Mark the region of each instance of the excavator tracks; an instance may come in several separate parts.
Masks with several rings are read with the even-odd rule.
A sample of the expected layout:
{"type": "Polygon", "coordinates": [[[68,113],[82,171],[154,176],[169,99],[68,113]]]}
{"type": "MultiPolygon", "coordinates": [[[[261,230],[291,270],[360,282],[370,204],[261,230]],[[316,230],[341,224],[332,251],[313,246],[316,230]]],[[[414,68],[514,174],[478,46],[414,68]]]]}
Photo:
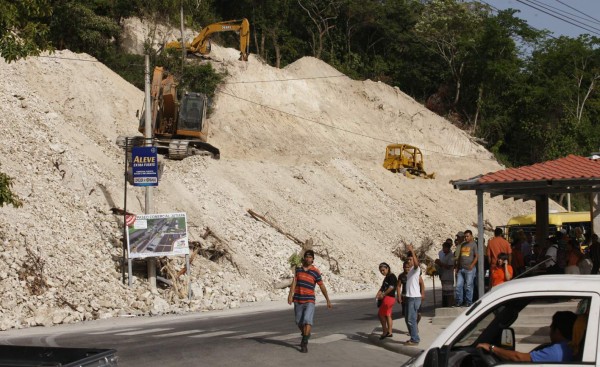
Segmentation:
{"type": "MultiPolygon", "coordinates": [[[[159,140],[154,140],[153,145],[157,147],[159,153],[166,155],[168,159],[175,160],[181,160],[193,155],[210,155],[216,159],[220,159],[220,153],[219,149],[208,143],[199,140],[179,139],[165,140],[157,139],[159,140]]],[[[128,148],[128,152],[131,153],[133,146],[143,146],[145,139],[141,136],[127,137],[129,136],[118,136],[115,143],[122,149],[128,148]]]]}
{"type": "Polygon", "coordinates": [[[204,155],[209,154],[213,156],[213,158],[218,159],[220,158],[220,153],[219,149],[206,142],[191,140],[170,140],[168,148],[168,158],[175,160],[181,160],[187,157],[194,155],[204,155]]]}

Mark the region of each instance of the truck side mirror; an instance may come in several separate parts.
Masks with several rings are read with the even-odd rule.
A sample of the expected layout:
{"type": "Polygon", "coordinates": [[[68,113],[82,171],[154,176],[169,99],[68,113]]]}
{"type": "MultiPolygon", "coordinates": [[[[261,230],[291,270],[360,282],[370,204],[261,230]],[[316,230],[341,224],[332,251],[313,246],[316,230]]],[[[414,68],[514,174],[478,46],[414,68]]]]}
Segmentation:
{"type": "Polygon", "coordinates": [[[503,329],[501,335],[500,346],[505,349],[511,350],[515,351],[515,336],[514,329],[510,328],[505,328],[507,329],[503,329]]]}

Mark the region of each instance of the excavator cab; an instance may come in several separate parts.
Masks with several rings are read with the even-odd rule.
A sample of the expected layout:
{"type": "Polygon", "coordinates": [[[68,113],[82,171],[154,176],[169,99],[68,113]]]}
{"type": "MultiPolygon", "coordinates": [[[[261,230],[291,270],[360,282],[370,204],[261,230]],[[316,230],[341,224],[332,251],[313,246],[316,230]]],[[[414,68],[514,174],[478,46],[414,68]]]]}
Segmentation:
{"type": "MultiPolygon", "coordinates": [[[[220,156],[220,150],[207,142],[209,125],[205,115],[208,107],[208,98],[203,93],[187,92],[179,99],[176,88],[177,84],[172,74],[167,74],[162,67],[155,67],[151,87],[151,119],[153,143],[160,154],[165,154],[171,159],[183,159],[192,155],[208,152],[217,160],[220,156]]],[[[145,134],[145,109],[149,107],[146,105],[140,119],[138,129],[140,133],[145,134]]],[[[127,147],[127,137],[120,135],[117,139],[117,144],[122,147],[127,147]]],[[[137,139],[143,142],[143,136],[137,139]]]]}
{"type": "Polygon", "coordinates": [[[198,93],[186,93],[183,97],[181,103],[181,107],[179,112],[179,116],[177,129],[179,134],[185,135],[182,130],[200,132],[202,132],[204,125],[204,121],[206,117],[206,107],[207,99],[205,95],[198,93]]]}

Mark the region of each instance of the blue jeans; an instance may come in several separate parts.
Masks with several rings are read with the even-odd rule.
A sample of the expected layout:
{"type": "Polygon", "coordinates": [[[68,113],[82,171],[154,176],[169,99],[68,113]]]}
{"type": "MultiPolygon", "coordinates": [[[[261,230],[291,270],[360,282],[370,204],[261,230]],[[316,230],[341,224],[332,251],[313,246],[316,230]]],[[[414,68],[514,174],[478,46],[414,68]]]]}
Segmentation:
{"type": "Polygon", "coordinates": [[[473,299],[474,280],[476,272],[475,266],[472,270],[460,269],[457,274],[457,278],[455,294],[455,301],[457,305],[463,304],[463,295],[465,296],[464,303],[468,306],[472,305],[473,299]]]}
{"type": "Polygon", "coordinates": [[[297,326],[302,326],[307,324],[309,325],[313,325],[313,320],[315,308],[315,303],[311,302],[304,303],[300,304],[301,303],[294,302],[295,319],[297,326]]]}
{"type": "Polygon", "coordinates": [[[410,335],[410,340],[414,342],[418,343],[420,342],[420,338],[418,334],[417,317],[418,311],[421,305],[421,297],[406,297],[407,307],[407,314],[406,318],[409,331],[410,335]]]}

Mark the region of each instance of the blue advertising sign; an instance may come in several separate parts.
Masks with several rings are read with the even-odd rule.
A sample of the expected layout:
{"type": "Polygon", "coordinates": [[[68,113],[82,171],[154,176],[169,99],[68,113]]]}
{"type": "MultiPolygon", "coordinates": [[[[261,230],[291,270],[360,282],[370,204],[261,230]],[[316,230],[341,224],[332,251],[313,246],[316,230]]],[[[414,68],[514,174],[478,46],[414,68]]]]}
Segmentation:
{"type": "Polygon", "coordinates": [[[132,152],[132,163],[133,185],[136,186],[158,186],[158,172],[157,147],[133,147],[132,152]]]}

